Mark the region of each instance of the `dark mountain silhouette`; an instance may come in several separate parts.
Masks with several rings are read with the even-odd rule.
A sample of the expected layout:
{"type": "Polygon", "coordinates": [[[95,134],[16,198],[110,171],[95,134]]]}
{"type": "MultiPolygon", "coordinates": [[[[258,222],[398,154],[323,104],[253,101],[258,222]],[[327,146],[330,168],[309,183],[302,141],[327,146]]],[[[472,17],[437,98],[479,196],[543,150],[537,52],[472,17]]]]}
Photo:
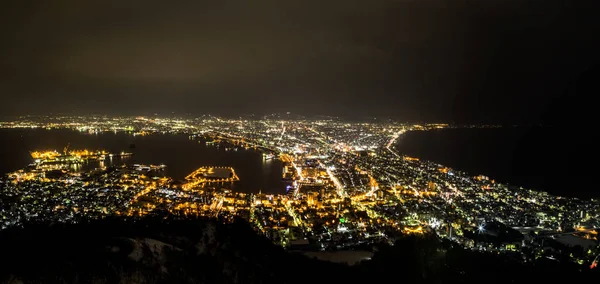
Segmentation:
{"type": "Polygon", "coordinates": [[[447,242],[442,242],[432,235],[400,237],[393,246],[383,244],[375,247],[377,251],[371,260],[352,266],[321,261],[285,251],[265,238],[255,233],[245,221],[237,220],[232,224],[224,225],[215,220],[175,220],[170,217],[135,219],[110,218],[73,225],[60,225],[30,224],[24,229],[9,229],[0,233],[0,249],[4,263],[0,272],[0,283],[385,283],[479,283],[485,279],[485,283],[537,283],[553,280],[557,274],[573,281],[590,279],[597,276],[594,270],[579,271],[582,267],[567,264],[547,263],[540,261],[523,265],[516,261],[503,255],[475,253],[447,242]]]}
{"type": "Polygon", "coordinates": [[[0,271],[0,282],[25,283],[216,283],[305,283],[311,279],[308,274],[298,274],[299,269],[306,269],[322,275],[322,280],[335,281],[335,271],[347,269],[344,265],[312,260],[300,255],[289,254],[263,237],[258,235],[242,220],[229,225],[224,225],[214,220],[166,220],[162,218],[147,218],[142,220],[108,219],[74,225],[29,225],[24,229],[13,229],[0,233],[2,257],[9,261],[0,271]]]}

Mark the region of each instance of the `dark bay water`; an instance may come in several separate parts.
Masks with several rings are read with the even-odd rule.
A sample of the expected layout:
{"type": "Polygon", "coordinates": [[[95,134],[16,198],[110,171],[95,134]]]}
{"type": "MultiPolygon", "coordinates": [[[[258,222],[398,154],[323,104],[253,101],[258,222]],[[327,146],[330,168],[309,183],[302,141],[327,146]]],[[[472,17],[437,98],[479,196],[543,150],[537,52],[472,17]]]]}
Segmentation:
{"type": "Polygon", "coordinates": [[[0,170],[2,174],[22,168],[32,162],[29,151],[42,150],[56,150],[61,152],[68,143],[71,149],[105,150],[116,153],[123,151],[131,152],[135,154],[122,162],[129,164],[167,164],[166,174],[175,179],[182,179],[200,166],[232,166],[241,180],[234,184],[235,191],[249,192],[284,193],[285,187],[282,181],[282,163],[278,160],[264,160],[260,152],[253,150],[226,151],[224,147],[207,146],[184,135],[166,135],[134,136],[123,133],[106,133],[94,135],[86,134],[68,130],[22,130],[9,129],[0,131],[1,146],[0,151],[0,170]],[[135,148],[130,148],[130,144],[135,144],[135,148]]]}
{"type": "Polygon", "coordinates": [[[594,158],[597,151],[593,141],[585,132],[576,132],[561,128],[521,127],[509,127],[507,128],[472,129],[449,129],[409,132],[399,138],[396,147],[399,152],[411,156],[434,161],[447,166],[462,170],[474,175],[483,174],[502,182],[533,189],[542,190],[558,195],[586,198],[600,198],[600,190],[594,181],[595,173],[594,158]]]}

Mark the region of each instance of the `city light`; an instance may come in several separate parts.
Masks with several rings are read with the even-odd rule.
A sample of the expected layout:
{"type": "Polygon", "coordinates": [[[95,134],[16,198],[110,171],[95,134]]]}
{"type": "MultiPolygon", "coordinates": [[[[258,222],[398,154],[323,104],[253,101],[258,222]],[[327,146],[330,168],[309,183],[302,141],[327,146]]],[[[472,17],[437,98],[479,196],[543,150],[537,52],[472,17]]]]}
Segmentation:
{"type": "Polygon", "coordinates": [[[85,135],[120,132],[130,135],[185,135],[206,145],[232,152],[258,151],[261,157],[281,164],[281,193],[266,194],[257,189],[236,190],[240,178],[232,166],[202,166],[187,175],[183,181],[177,181],[166,175],[166,165],[138,164],[107,168],[109,159],[133,155],[125,151],[113,152],[85,149],[31,149],[32,164],[4,176],[2,194],[8,200],[16,200],[15,205],[0,207],[0,222],[3,229],[30,221],[73,222],[79,218],[102,218],[109,215],[128,216],[142,216],[165,212],[177,217],[204,216],[229,222],[238,217],[246,219],[259,232],[272,239],[274,243],[289,247],[310,239],[319,249],[337,249],[382,242],[393,242],[395,235],[414,235],[433,234],[469,249],[496,253],[517,252],[525,259],[535,259],[549,243],[544,239],[551,238],[557,243],[575,241],[585,247],[588,257],[568,256],[575,263],[591,263],[590,268],[596,268],[598,260],[592,261],[591,256],[600,253],[594,245],[597,241],[600,209],[598,203],[553,195],[538,191],[512,188],[484,175],[471,175],[427,160],[401,155],[393,147],[400,136],[412,131],[422,131],[450,126],[434,124],[413,125],[394,123],[350,123],[331,120],[248,120],[216,118],[182,119],[132,117],[63,117],[37,120],[27,119],[0,123],[2,128],[18,128],[71,129],[85,135]],[[510,231],[516,236],[504,243],[488,241],[510,231]]]}

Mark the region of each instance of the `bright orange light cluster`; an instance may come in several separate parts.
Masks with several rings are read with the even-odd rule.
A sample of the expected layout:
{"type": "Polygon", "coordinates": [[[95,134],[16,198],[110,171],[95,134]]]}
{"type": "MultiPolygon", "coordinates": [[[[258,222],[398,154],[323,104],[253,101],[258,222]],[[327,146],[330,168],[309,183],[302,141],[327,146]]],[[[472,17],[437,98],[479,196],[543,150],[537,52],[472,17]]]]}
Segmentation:
{"type": "Polygon", "coordinates": [[[423,228],[420,226],[419,226],[415,228],[404,227],[403,231],[406,233],[411,234],[422,234],[423,232],[423,228]]]}
{"type": "Polygon", "coordinates": [[[36,152],[31,152],[31,154],[32,158],[37,159],[53,159],[59,156],[61,156],[61,154],[56,151],[34,151],[36,152]]]}
{"type": "Polygon", "coordinates": [[[214,174],[214,167],[201,167],[190,174],[185,178],[188,182],[181,187],[185,190],[190,190],[202,184],[207,183],[230,182],[239,181],[239,178],[232,167],[224,167],[231,171],[232,176],[227,178],[216,178],[212,179],[205,176],[207,174],[214,174]]]}
{"type": "Polygon", "coordinates": [[[101,151],[90,151],[86,149],[83,150],[74,150],[69,152],[70,155],[75,156],[83,157],[95,155],[106,155],[109,153],[103,150],[101,151]]]}
{"type": "MultiPolygon", "coordinates": [[[[56,158],[62,156],[62,154],[56,151],[35,151],[30,153],[33,159],[38,159],[51,160],[56,158]]],[[[68,152],[69,155],[77,157],[83,157],[106,155],[109,153],[103,150],[99,151],[90,151],[86,149],[83,150],[73,150],[68,152]]]]}

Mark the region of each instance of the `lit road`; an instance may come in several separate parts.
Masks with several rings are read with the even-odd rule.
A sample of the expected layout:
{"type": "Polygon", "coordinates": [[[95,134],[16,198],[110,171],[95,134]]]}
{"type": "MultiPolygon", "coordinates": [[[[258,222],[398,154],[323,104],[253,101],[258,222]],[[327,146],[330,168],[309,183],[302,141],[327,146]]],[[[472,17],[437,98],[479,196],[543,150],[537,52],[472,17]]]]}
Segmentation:
{"type": "Polygon", "coordinates": [[[287,201],[285,202],[284,203],[285,208],[287,211],[288,215],[290,215],[291,216],[293,220],[295,225],[298,227],[304,228],[305,227],[303,222],[302,221],[298,216],[295,211],[292,207],[291,205],[291,201],[287,201]]]}
{"type": "MultiPolygon", "coordinates": [[[[326,168],[326,171],[336,187],[338,195],[343,198],[344,197],[348,196],[348,195],[345,191],[344,187],[343,186],[335,176],[329,168],[326,168]]],[[[320,165],[324,167],[322,164],[320,165]]]]}

